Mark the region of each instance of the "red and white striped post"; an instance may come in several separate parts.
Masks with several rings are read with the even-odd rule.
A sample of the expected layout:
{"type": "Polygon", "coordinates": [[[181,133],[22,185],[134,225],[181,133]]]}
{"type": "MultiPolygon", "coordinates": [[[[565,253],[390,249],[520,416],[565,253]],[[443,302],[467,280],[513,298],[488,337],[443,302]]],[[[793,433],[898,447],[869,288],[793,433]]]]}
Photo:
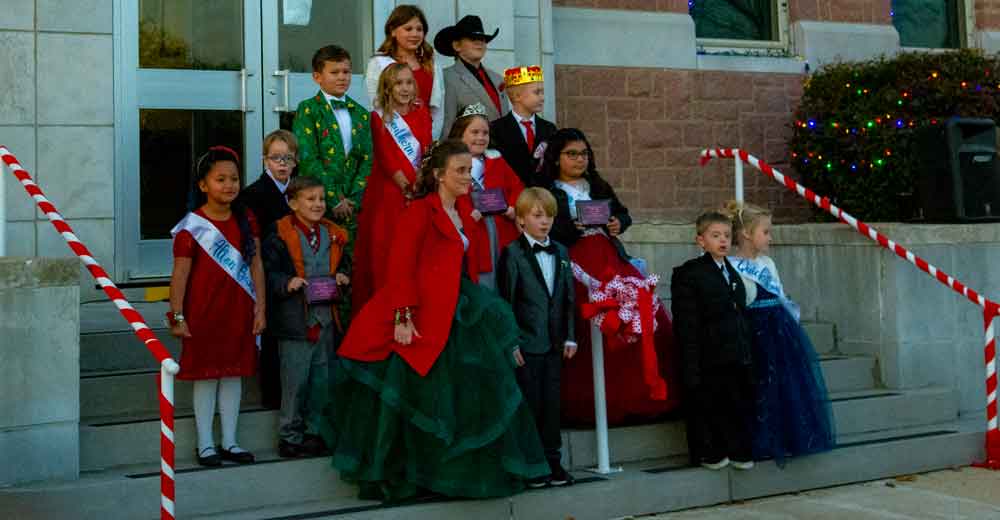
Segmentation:
{"type": "Polygon", "coordinates": [[[994,319],[1000,315],[1000,305],[988,299],[951,276],[932,265],[863,222],[858,220],[832,203],[828,197],[821,197],[809,189],[782,174],[767,163],[749,154],[744,150],[730,149],[706,149],[701,152],[701,165],[705,164],[713,158],[734,158],[739,163],[746,162],[784,186],[858,231],[936,279],[940,282],[984,309],[986,382],[987,406],[986,461],[977,465],[994,469],[1000,469],[1000,430],[998,430],[997,405],[996,346],[993,323],[994,319]]]}
{"type": "Polygon", "coordinates": [[[161,365],[160,390],[161,438],[161,520],[173,520],[175,492],[174,479],[174,401],[173,390],[174,376],[179,372],[179,366],[164,346],[155,336],[139,312],[134,309],[87,248],[74,233],[72,229],[12,153],[0,144],[0,160],[8,166],[13,174],[64,239],[69,247],[78,257],[130,325],[134,332],[161,365]]]}

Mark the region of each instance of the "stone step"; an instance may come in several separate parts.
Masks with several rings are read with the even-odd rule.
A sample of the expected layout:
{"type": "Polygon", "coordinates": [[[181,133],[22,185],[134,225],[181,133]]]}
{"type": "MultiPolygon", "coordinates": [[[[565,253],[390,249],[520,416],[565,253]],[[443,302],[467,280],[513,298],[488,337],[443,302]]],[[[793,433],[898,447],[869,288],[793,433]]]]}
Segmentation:
{"type": "MultiPolygon", "coordinates": [[[[932,388],[901,392],[877,390],[831,394],[837,434],[844,435],[880,431],[953,421],[959,416],[953,390],[932,388]]],[[[159,459],[159,420],[153,416],[126,416],[89,419],[80,429],[81,470],[97,470],[128,464],[153,462],[159,459]]],[[[687,451],[684,421],[674,420],[646,425],[614,428],[609,431],[609,443],[612,459],[618,463],[685,455],[687,451]]],[[[243,448],[256,452],[266,452],[274,449],[277,443],[277,411],[250,408],[240,415],[238,440],[243,448]]],[[[564,463],[571,468],[583,468],[596,464],[596,442],[593,430],[563,430],[564,463]]],[[[196,440],[194,417],[180,412],[175,419],[176,459],[186,462],[193,460],[196,440]]]]}
{"type": "MultiPolygon", "coordinates": [[[[391,506],[355,499],[356,489],[338,479],[327,458],[284,461],[267,458],[255,465],[205,469],[179,465],[177,473],[176,512],[177,518],[248,519],[287,520],[293,518],[445,520],[479,518],[603,520],[712,505],[720,503],[965,465],[983,457],[984,438],[982,421],[978,418],[915,428],[898,429],[877,434],[840,435],[840,447],[829,453],[789,460],[783,470],[768,461],[747,472],[680,467],[676,459],[661,459],[626,465],[624,472],[604,476],[575,471],[579,483],[572,487],[529,491],[507,498],[488,500],[431,500],[391,506]]],[[[158,464],[85,473],[78,482],[45,482],[0,490],[0,509],[10,518],[155,518],[160,504],[158,464]]]]}
{"type": "MultiPolygon", "coordinates": [[[[80,414],[83,419],[127,414],[158,413],[158,372],[154,370],[132,370],[124,371],[91,373],[81,376],[80,387],[80,414]]],[[[820,361],[829,392],[857,391],[873,389],[875,385],[874,375],[876,370],[874,359],[867,357],[827,356],[820,361]]],[[[244,378],[242,404],[243,408],[254,408],[260,405],[259,383],[256,377],[244,378]]],[[[192,386],[191,382],[176,380],[175,385],[175,402],[179,411],[190,411],[192,386]]]]}

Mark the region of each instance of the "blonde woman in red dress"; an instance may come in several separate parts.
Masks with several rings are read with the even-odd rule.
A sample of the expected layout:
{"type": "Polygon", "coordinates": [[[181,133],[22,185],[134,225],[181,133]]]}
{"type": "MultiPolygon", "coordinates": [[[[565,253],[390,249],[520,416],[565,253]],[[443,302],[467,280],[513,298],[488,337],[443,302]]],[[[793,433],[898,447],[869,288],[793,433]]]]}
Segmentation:
{"type": "Polygon", "coordinates": [[[384,26],[385,40],[366,66],[365,83],[367,92],[374,105],[378,96],[379,79],[383,70],[392,63],[403,63],[409,66],[412,71],[418,87],[418,100],[430,113],[432,120],[432,138],[437,139],[442,132],[444,85],[440,66],[434,61],[434,50],[426,40],[426,35],[429,28],[425,15],[418,6],[404,4],[396,7],[390,14],[384,26]]]}
{"type": "Polygon", "coordinates": [[[431,121],[427,108],[415,101],[419,87],[410,68],[403,63],[392,63],[383,70],[371,118],[371,123],[374,157],[372,174],[369,178],[362,203],[363,210],[359,216],[359,227],[355,249],[352,295],[352,309],[356,315],[385,280],[388,260],[388,248],[400,216],[412,198],[417,172],[425,151],[431,143],[431,121]]]}

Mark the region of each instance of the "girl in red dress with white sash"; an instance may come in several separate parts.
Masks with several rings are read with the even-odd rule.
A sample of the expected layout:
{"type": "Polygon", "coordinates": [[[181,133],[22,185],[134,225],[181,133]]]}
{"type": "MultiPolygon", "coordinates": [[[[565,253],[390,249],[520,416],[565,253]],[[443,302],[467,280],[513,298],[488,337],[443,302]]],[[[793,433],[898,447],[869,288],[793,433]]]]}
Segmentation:
{"type": "Polygon", "coordinates": [[[418,169],[431,140],[431,121],[427,108],[415,102],[418,90],[413,73],[406,64],[394,63],[386,67],[382,73],[371,119],[371,126],[374,154],[373,169],[364,194],[355,250],[352,296],[352,310],[356,314],[384,282],[388,263],[387,247],[390,243],[399,218],[411,199],[418,169]]]}
{"type": "Polygon", "coordinates": [[[463,196],[459,202],[459,208],[466,207],[477,224],[473,232],[477,233],[477,240],[486,247],[478,247],[478,254],[472,260],[479,273],[479,285],[496,290],[495,268],[502,250],[521,234],[515,223],[515,203],[525,186],[497,150],[488,149],[490,138],[490,127],[484,104],[478,103],[465,107],[450,129],[449,139],[459,139],[467,145],[473,158],[472,173],[472,192],[501,188],[508,208],[502,213],[484,215],[475,209],[470,195],[463,196]]]}
{"type": "Polygon", "coordinates": [[[255,338],[265,328],[264,277],[260,255],[259,230],[252,214],[240,204],[233,203],[240,189],[239,158],[234,150],[221,146],[214,146],[196,162],[193,196],[193,210],[172,230],[174,263],[170,287],[170,311],[167,315],[171,334],[182,340],[179,379],[194,381],[194,408],[198,436],[196,453],[199,464],[218,467],[223,459],[243,464],[253,462],[255,456],[239,447],[236,438],[237,423],[241,394],[241,379],[256,373],[257,353],[255,338]],[[217,402],[222,428],[221,448],[216,450],[212,431],[217,402]]]}

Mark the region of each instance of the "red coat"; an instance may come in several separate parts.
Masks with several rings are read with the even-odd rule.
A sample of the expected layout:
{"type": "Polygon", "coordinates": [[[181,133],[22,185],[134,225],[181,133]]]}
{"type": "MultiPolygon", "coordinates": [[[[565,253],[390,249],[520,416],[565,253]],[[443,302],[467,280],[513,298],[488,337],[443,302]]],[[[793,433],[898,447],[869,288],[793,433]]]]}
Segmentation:
{"type": "MultiPolygon", "coordinates": [[[[386,359],[394,351],[422,376],[426,375],[443,349],[448,337],[458,297],[464,251],[461,238],[442,206],[440,197],[435,193],[412,202],[400,218],[390,250],[385,284],[364,307],[353,321],[338,352],[340,356],[353,360],[372,362],[386,359]],[[394,341],[394,310],[405,307],[412,307],[414,325],[421,336],[409,345],[403,346],[394,341]]],[[[467,214],[460,212],[464,229],[473,229],[474,223],[467,214]]],[[[473,259],[477,249],[477,240],[472,235],[468,252],[473,259]]],[[[477,273],[470,266],[469,275],[474,280],[478,279],[477,273]]]]}
{"type": "MultiPolygon", "coordinates": [[[[391,243],[392,235],[399,217],[405,208],[405,198],[393,178],[394,172],[401,171],[412,185],[416,180],[416,171],[390,134],[379,115],[373,111],[371,115],[371,126],[374,152],[373,169],[364,193],[354,254],[354,272],[352,278],[352,295],[353,311],[355,315],[378,289],[384,284],[388,260],[387,244],[391,243]]],[[[424,152],[431,143],[431,116],[425,107],[411,109],[403,118],[419,142],[424,152]]]]}
{"type": "MultiPolygon", "coordinates": [[[[484,188],[503,188],[509,207],[515,207],[516,201],[525,187],[520,179],[496,150],[486,150],[483,180],[484,188]]],[[[477,256],[472,259],[480,273],[488,273],[493,271],[489,247],[489,240],[487,226],[484,220],[480,220],[475,226],[476,240],[483,246],[477,249],[477,256]]],[[[509,219],[503,215],[495,215],[494,220],[497,230],[498,248],[501,250],[520,235],[514,220],[509,219]]],[[[471,195],[462,197],[462,205],[472,207],[471,195]]]]}

